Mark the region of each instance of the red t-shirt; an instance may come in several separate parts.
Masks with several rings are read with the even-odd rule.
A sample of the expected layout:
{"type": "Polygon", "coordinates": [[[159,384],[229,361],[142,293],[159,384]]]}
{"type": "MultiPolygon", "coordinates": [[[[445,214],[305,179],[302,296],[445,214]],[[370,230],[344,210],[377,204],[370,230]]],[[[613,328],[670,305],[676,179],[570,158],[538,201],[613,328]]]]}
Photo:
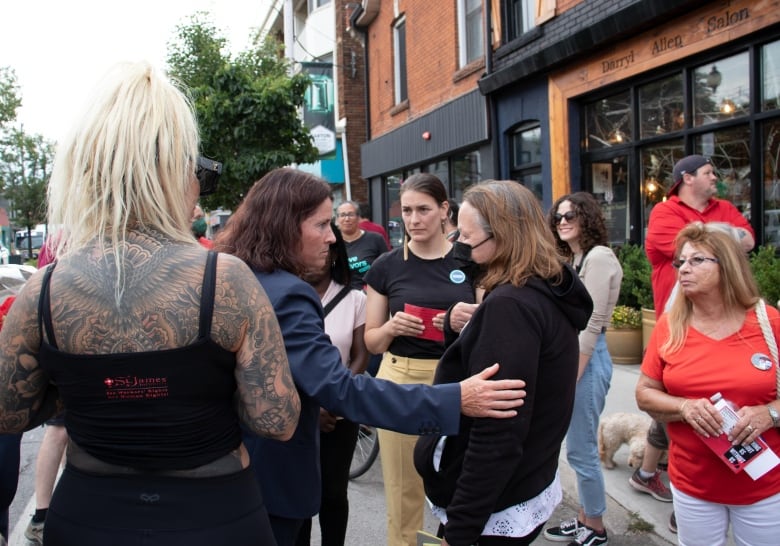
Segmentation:
{"type": "Polygon", "coordinates": [[[680,230],[690,223],[695,221],[708,222],[726,222],[736,227],[745,229],[754,236],[754,231],[747,220],[731,202],[713,198],[702,212],[690,207],[674,195],[666,201],[656,204],[651,211],[645,243],[645,250],[652,268],[652,275],[651,279],[656,316],[660,316],[676,282],[676,272],[671,264],[674,258],[675,246],[675,239],[680,230]]]}
{"type": "MultiPolygon", "coordinates": [[[[681,350],[662,358],[658,351],[669,335],[668,314],[662,314],[653,330],[640,370],[650,378],[662,382],[665,390],[671,395],[689,398],[708,398],[718,392],[739,406],[765,405],[776,398],[776,367],[774,363],[769,370],[761,370],[752,364],[751,357],[755,354],[771,355],[760,329],[754,310],[750,310],[740,331],[722,340],[713,340],[689,326],[686,340],[681,350]]],[[[780,465],[754,482],[746,472],[733,473],[700,438],[690,425],[682,421],[668,422],[669,450],[669,476],[676,489],[697,498],[718,503],[744,505],[752,503],[780,492],[780,465]]],[[[780,457],[780,429],[774,428],[763,433],[764,439],[780,457]]],[[[780,340],[780,312],[767,304],[767,312],[776,339],[780,340]]]]}
{"type": "Polygon", "coordinates": [[[391,250],[392,248],[388,235],[385,229],[381,226],[369,220],[364,220],[359,223],[358,227],[363,230],[378,233],[382,236],[385,241],[388,250],[391,250]]]}

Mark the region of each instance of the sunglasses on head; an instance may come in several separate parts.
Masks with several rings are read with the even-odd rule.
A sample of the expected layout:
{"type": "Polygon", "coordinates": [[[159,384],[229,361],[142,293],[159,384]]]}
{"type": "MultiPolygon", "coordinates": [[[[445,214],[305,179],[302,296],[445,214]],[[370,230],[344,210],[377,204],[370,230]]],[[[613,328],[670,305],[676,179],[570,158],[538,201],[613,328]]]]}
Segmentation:
{"type": "Polygon", "coordinates": [[[196,176],[198,180],[200,188],[200,196],[206,196],[216,192],[218,181],[222,171],[222,163],[199,155],[197,162],[196,176]]]}
{"type": "Polygon", "coordinates": [[[553,216],[555,224],[560,224],[563,219],[570,223],[577,217],[577,213],[574,211],[568,211],[563,214],[557,213],[556,212],[553,216]]]}

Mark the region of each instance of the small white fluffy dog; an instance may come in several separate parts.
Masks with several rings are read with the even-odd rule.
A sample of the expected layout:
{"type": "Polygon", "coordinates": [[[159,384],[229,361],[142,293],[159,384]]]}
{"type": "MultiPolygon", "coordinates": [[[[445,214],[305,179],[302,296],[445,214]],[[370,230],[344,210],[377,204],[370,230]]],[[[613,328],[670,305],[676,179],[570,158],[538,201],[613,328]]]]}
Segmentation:
{"type": "Polygon", "coordinates": [[[629,413],[619,412],[603,417],[600,421],[598,432],[598,446],[600,459],[605,468],[612,469],[616,466],[613,456],[625,442],[629,447],[628,465],[633,468],[639,468],[643,461],[647,433],[652,421],[650,417],[643,413],[629,413]]]}

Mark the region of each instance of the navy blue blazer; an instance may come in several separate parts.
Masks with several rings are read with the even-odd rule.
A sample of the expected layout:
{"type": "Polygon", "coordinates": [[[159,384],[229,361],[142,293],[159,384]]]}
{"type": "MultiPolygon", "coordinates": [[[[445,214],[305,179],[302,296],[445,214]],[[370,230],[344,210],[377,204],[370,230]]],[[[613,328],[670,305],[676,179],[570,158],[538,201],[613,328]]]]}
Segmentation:
{"type": "Polygon", "coordinates": [[[310,518],[319,511],[321,495],[319,456],[319,408],[323,407],[353,421],[412,435],[453,435],[459,431],[461,397],[459,384],[425,385],[402,385],[361,375],[355,376],[342,364],[339,352],[325,332],[321,302],[315,290],[309,284],[286,271],[276,271],[272,273],[256,273],[272,304],[281,328],[290,368],[301,399],[300,420],[293,436],[287,443],[263,438],[244,430],[244,440],[269,513],[276,516],[294,519],[310,518]]]}

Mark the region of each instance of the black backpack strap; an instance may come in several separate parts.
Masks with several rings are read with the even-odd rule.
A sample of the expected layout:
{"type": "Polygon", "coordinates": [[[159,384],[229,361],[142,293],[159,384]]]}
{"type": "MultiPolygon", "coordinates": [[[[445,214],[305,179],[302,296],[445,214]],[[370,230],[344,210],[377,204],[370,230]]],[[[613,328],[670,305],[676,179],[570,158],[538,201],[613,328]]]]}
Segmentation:
{"type": "Polygon", "coordinates": [[[58,348],[55,340],[51,318],[50,297],[50,279],[57,262],[54,262],[47,267],[42,280],[41,288],[38,305],[38,314],[39,334],[43,341],[43,329],[45,328],[49,344],[53,347],[58,348]]]}
{"type": "Polygon", "coordinates": [[[203,281],[200,310],[199,335],[199,339],[210,337],[210,332],[213,314],[216,282],[217,254],[215,251],[209,251],[206,262],[203,281]]]}
{"type": "Polygon", "coordinates": [[[348,285],[342,288],[336,295],[333,299],[329,301],[327,305],[323,309],[323,318],[327,316],[349,293],[353,289],[348,285]]]}

